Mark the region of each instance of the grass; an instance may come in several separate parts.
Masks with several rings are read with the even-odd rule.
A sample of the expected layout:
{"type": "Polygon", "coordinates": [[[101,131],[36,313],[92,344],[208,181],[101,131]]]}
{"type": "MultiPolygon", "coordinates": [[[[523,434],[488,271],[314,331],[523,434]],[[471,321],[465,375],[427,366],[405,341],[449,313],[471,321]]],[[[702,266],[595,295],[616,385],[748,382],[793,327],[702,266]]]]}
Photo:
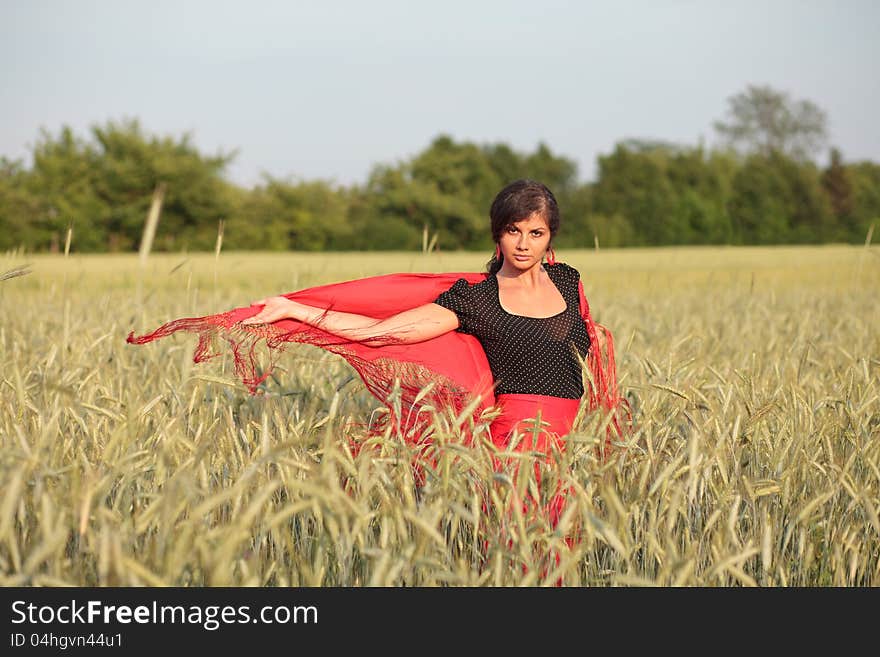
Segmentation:
{"type": "Polygon", "coordinates": [[[575,488],[558,531],[538,517],[502,512],[531,482],[492,472],[490,447],[462,448],[454,423],[441,411],[435,416],[437,468],[420,491],[414,487],[408,448],[390,432],[355,458],[344,436],[358,431],[379,406],[344,362],[313,347],[289,349],[264,394],[253,397],[234,379],[229,358],[192,365],[193,337],[181,336],[138,347],[125,344],[128,331],[144,332],[169,319],[217,312],[272,294],[329,282],[396,271],[477,271],[489,254],[153,254],[142,269],[136,256],[38,256],[7,252],[0,262],[0,585],[342,585],[549,585],[561,577],[564,585],[879,586],[880,580],[880,305],[876,300],[880,250],[829,246],[771,248],[691,248],[573,251],[557,254],[580,270],[595,319],[614,331],[622,386],[635,408],[638,431],[605,462],[596,459],[601,417],[582,417],[546,479],[575,488]],[[563,539],[574,531],[581,539],[570,549],[563,539]],[[22,275],[1,275],[29,264],[22,275]]]}

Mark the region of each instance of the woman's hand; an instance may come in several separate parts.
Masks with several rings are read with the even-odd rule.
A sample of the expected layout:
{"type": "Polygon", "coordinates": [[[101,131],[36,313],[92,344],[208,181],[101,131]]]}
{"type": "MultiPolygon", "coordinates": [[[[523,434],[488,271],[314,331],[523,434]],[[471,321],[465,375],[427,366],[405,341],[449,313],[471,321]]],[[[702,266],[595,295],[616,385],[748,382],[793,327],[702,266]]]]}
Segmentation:
{"type": "Polygon", "coordinates": [[[257,314],[240,322],[245,325],[256,324],[266,324],[275,322],[283,319],[292,318],[292,311],[296,303],[282,296],[273,296],[253,302],[251,305],[257,305],[264,304],[264,308],[257,314]]]}

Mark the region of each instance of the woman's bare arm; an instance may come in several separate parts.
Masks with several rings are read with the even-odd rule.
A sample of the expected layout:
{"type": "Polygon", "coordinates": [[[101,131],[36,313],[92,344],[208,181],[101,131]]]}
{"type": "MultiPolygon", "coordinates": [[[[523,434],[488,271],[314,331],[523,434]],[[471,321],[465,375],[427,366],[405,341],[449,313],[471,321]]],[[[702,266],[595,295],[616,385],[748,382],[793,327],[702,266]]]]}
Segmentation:
{"type": "Polygon", "coordinates": [[[256,324],[269,323],[288,318],[312,325],[344,338],[378,346],[389,342],[412,343],[424,341],[458,328],[459,322],[455,313],[437,304],[428,303],[381,320],[358,314],[323,309],[299,303],[277,295],[253,303],[266,305],[258,314],[241,322],[243,324],[256,324]]]}

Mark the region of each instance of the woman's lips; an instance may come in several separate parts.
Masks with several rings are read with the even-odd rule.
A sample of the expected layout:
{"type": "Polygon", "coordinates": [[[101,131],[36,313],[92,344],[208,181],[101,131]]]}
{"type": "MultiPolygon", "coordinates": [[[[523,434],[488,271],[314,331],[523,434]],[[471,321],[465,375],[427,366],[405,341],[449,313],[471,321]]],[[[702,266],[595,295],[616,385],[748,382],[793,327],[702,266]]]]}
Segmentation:
{"type": "Polygon", "coordinates": [[[514,259],[519,260],[526,260],[530,259],[530,256],[516,255],[514,255],[514,259]]]}

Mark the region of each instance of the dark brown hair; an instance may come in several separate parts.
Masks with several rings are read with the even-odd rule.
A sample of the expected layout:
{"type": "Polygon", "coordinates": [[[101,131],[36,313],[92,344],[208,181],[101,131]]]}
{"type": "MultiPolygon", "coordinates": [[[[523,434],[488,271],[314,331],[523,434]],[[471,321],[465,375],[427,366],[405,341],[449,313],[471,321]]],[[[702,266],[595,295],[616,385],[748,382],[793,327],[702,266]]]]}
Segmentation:
{"type": "MultiPolygon", "coordinates": [[[[552,239],[559,229],[560,217],[557,201],[551,191],[544,184],[528,179],[519,179],[505,186],[496,196],[490,208],[491,229],[493,241],[498,244],[502,233],[508,226],[527,218],[534,213],[541,215],[547,223],[552,239]]],[[[487,264],[487,272],[490,276],[500,270],[503,260],[503,256],[496,258],[495,254],[487,264]]]]}

